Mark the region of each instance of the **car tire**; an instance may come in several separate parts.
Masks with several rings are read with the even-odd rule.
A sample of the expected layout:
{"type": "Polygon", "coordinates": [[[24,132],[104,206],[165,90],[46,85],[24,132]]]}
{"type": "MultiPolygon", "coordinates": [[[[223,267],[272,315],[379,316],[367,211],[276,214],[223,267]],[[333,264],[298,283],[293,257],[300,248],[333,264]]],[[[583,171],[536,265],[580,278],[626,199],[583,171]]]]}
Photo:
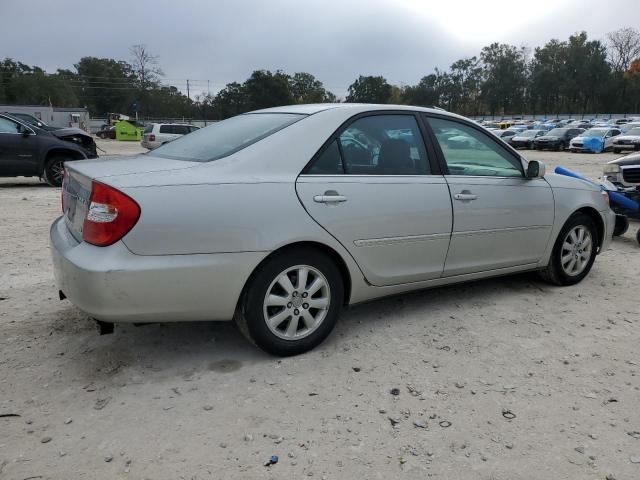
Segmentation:
{"type": "Polygon", "coordinates": [[[639,229],[636,234],[636,239],[639,244],[640,244],[640,229],[639,229]]]}
{"type": "Polygon", "coordinates": [[[333,329],[337,321],[343,303],[344,295],[343,280],[340,271],[332,259],[316,249],[300,248],[281,252],[269,258],[252,274],[243,293],[235,319],[240,330],[250,341],[268,353],[278,356],[289,356],[301,354],[314,348],[324,341],[333,329]],[[306,270],[306,280],[302,286],[299,283],[306,270]],[[311,307],[313,301],[319,308],[311,307]]]}
{"type": "Polygon", "coordinates": [[[577,284],[585,278],[591,269],[596,256],[598,239],[596,225],[590,216],[580,212],[575,212],[567,221],[557,237],[548,266],[539,272],[541,278],[549,283],[562,286],[577,284]],[[580,241],[580,231],[584,235],[580,241]],[[589,237],[588,252],[586,243],[589,237]]]}
{"type": "Polygon", "coordinates": [[[63,156],[57,155],[47,160],[44,170],[44,179],[50,186],[55,187],[60,187],[62,183],[63,173],[63,165],[65,161],[70,159],[63,156]]]}
{"type": "Polygon", "coordinates": [[[101,139],[106,139],[106,134],[102,133],[97,136],[101,139]]]}
{"type": "Polygon", "coordinates": [[[562,151],[564,151],[566,148],[566,146],[564,142],[561,142],[559,146],[559,150],[562,151]]]}
{"type": "Polygon", "coordinates": [[[619,154],[621,151],[618,149],[614,148],[613,151],[614,154],[619,154]]]}

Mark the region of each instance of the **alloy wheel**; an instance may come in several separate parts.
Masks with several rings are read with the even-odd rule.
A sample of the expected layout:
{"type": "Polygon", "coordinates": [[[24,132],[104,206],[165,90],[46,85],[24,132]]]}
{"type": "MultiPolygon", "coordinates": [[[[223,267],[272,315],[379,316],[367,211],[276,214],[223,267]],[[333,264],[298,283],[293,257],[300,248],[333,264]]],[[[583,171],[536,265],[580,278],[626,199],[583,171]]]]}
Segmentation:
{"type": "Polygon", "coordinates": [[[307,265],[298,265],[286,269],[273,280],[267,290],[263,303],[263,309],[264,319],[270,331],[279,338],[286,340],[298,340],[311,334],[321,325],[328,313],[331,303],[331,295],[329,283],[323,274],[315,268],[307,265]]]}
{"type": "Polygon", "coordinates": [[[564,271],[567,275],[574,276],[580,275],[585,269],[589,263],[593,246],[592,237],[588,228],[583,225],[578,225],[568,232],[564,240],[561,251],[561,264],[564,271]]]}

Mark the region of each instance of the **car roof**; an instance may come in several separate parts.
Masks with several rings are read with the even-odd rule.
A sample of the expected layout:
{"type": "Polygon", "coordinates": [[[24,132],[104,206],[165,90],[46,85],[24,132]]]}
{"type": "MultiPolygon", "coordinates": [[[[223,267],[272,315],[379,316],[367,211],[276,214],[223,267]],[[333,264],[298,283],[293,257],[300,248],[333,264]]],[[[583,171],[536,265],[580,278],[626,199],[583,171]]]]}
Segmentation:
{"type": "Polygon", "coordinates": [[[436,107],[429,108],[423,107],[404,105],[382,104],[341,103],[326,103],[324,104],[312,104],[294,105],[274,107],[270,108],[253,111],[247,113],[293,113],[311,115],[323,111],[331,109],[338,109],[351,110],[355,114],[362,112],[372,111],[391,110],[423,111],[433,113],[445,113],[452,116],[459,117],[459,116],[436,107]]]}

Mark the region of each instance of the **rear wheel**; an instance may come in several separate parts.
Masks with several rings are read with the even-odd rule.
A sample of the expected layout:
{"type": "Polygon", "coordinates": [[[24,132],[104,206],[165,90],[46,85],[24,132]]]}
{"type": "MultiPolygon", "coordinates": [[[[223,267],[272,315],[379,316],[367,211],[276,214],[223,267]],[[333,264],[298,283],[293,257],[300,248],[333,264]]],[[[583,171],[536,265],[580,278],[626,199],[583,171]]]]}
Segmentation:
{"type": "Polygon", "coordinates": [[[62,183],[64,168],[64,162],[70,159],[63,156],[54,156],[48,160],[45,166],[44,173],[44,178],[47,183],[51,186],[56,187],[60,187],[62,183]]]}
{"type": "Polygon", "coordinates": [[[613,153],[618,154],[622,151],[621,150],[616,148],[614,148],[613,151],[613,153]]]}
{"type": "Polygon", "coordinates": [[[321,252],[311,249],[297,249],[278,254],[267,260],[255,273],[250,280],[242,298],[240,308],[236,315],[236,321],[243,334],[256,345],[271,354],[285,356],[301,354],[319,345],[329,334],[335,326],[344,298],[343,281],[339,270],[332,260],[321,252]]]}
{"type": "Polygon", "coordinates": [[[563,227],[557,239],[548,265],[540,274],[544,280],[557,285],[572,285],[578,283],[587,276],[593,264],[597,252],[597,229],[593,220],[583,213],[577,212],[570,217],[563,227]]]}

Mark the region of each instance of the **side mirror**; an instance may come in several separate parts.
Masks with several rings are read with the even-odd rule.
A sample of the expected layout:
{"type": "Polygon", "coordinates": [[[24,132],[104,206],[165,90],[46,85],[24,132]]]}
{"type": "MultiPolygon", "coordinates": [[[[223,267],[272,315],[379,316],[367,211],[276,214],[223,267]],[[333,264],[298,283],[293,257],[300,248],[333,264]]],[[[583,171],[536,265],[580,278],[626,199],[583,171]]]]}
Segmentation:
{"type": "Polygon", "coordinates": [[[19,127],[19,133],[21,133],[23,137],[27,138],[30,134],[30,130],[25,127],[21,125],[19,127]]]}
{"type": "Polygon", "coordinates": [[[536,160],[532,160],[528,162],[526,173],[526,178],[529,179],[543,178],[546,172],[546,167],[544,163],[540,161],[536,160]]]}

